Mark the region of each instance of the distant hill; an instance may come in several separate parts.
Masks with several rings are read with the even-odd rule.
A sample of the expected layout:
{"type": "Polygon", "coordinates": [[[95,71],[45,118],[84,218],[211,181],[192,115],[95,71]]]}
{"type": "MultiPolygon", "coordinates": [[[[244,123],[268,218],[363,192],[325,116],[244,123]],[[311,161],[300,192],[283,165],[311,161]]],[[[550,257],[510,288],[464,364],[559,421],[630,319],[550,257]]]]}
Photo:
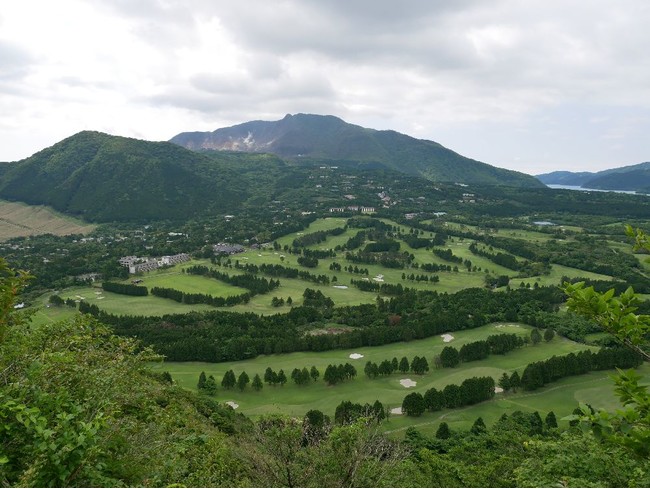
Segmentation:
{"type": "Polygon", "coordinates": [[[382,167],[440,182],[452,182],[523,187],[541,187],[539,181],[528,175],[495,167],[460,155],[433,141],[416,139],[394,131],[381,131],[350,124],[334,116],[298,114],[288,115],[278,121],[253,121],[209,132],[185,132],[173,137],[170,141],[191,150],[223,150],[275,154],[296,164],[321,164],[325,162],[347,164],[356,164],[363,167],[382,167]]]}
{"type": "Polygon", "coordinates": [[[638,164],[606,170],[599,172],[577,172],[559,171],[535,176],[543,183],[549,185],[568,185],[603,190],[621,190],[643,192],[650,192],[650,162],[646,162],[638,164]]]}
{"type": "MultiPolygon", "coordinates": [[[[9,200],[48,205],[64,213],[80,216],[91,221],[145,221],[149,219],[181,219],[195,214],[210,211],[231,212],[249,196],[248,183],[232,160],[243,159],[224,154],[221,158],[206,156],[167,142],[151,142],[88,131],[84,131],[68,138],[21,161],[0,164],[0,197],[9,200]]],[[[255,158],[249,154],[247,161],[255,158]]]]}

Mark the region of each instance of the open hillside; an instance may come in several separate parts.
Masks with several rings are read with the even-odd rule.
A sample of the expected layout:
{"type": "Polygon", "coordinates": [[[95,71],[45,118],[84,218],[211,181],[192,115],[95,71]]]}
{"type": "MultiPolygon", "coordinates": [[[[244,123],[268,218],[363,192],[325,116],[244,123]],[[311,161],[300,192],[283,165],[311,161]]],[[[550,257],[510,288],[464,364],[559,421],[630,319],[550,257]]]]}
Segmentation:
{"type": "Polygon", "coordinates": [[[72,234],[86,234],[92,231],[96,227],[79,220],[64,216],[43,206],[31,206],[20,203],[0,201],[0,242],[11,238],[29,236],[41,234],[67,235],[72,234]]]}
{"type": "Polygon", "coordinates": [[[539,183],[534,178],[522,173],[497,168],[462,156],[433,141],[421,140],[393,131],[379,131],[347,123],[337,117],[306,114],[288,115],[280,121],[254,121],[209,132],[186,132],[171,138],[172,142],[193,150],[221,150],[272,153],[300,164],[321,164],[326,161],[344,165],[355,164],[363,166],[382,167],[413,175],[418,175],[437,182],[473,183],[522,187],[540,187],[539,183]]]}

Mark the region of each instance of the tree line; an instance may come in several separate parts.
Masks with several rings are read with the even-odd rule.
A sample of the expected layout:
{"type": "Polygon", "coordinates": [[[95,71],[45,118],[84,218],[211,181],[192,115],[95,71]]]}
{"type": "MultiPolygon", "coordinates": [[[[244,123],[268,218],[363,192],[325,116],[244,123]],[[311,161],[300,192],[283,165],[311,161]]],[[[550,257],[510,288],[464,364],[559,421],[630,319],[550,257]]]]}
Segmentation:
{"type": "Polygon", "coordinates": [[[493,398],[495,394],[495,380],[491,377],[472,377],[463,381],[460,386],[455,384],[448,384],[444,389],[440,390],[433,388],[426,391],[424,395],[420,393],[414,392],[409,394],[403,399],[402,406],[402,413],[409,416],[419,416],[426,411],[424,410],[435,411],[447,408],[451,409],[476,404],[493,398]]]}
{"type": "Polygon", "coordinates": [[[148,296],[148,289],[144,286],[140,286],[132,284],[126,284],[114,282],[106,281],[102,283],[102,289],[105,291],[124,295],[137,296],[148,296]]]}
{"type": "Polygon", "coordinates": [[[111,325],[117,334],[138,337],[143,343],[152,345],[171,361],[198,361],[217,362],[239,360],[266,354],[358,348],[425,338],[449,332],[474,328],[497,321],[522,321],[543,312],[553,312],[564,299],[564,295],[556,287],[540,287],[536,289],[514,289],[495,294],[482,288],[468,289],[452,294],[442,294],[430,291],[412,291],[387,299],[379,298],[376,303],[333,308],[330,303],[331,299],[313,292],[306,303],[315,305],[294,307],[285,313],[262,316],[251,313],[240,313],[225,311],[207,311],[167,315],[162,317],[148,316],[115,315],[100,311],[96,305],[81,301],[80,312],[93,314],[106,324],[111,325]],[[306,325],[317,328],[326,323],[344,324],[352,327],[350,331],[334,335],[304,335],[306,325]]]}
{"type": "Polygon", "coordinates": [[[250,293],[245,293],[234,296],[220,297],[207,294],[197,293],[188,293],[173,288],[153,287],[151,290],[151,294],[158,297],[169,299],[185,304],[206,304],[215,307],[228,307],[243,303],[248,303],[251,297],[250,293]]]}
{"type": "Polygon", "coordinates": [[[251,273],[247,273],[236,275],[230,275],[221,271],[201,265],[195,265],[184,269],[186,273],[196,275],[206,276],[229,284],[235,286],[244,288],[249,291],[251,296],[259,294],[264,294],[272,291],[280,286],[279,280],[268,279],[259,277],[251,273]]]}
{"type": "Polygon", "coordinates": [[[317,231],[312,233],[308,233],[298,237],[294,239],[292,243],[292,247],[297,248],[311,246],[325,241],[328,236],[337,236],[343,234],[347,230],[347,226],[343,227],[337,227],[329,230],[317,231]]]}
{"type": "Polygon", "coordinates": [[[235,268],[241,269],[254,274],[261,273],[269,276],[291,278],[297,278],[319,284],[329,285],[331,279],[326,275],[315,275],[303,270],[287,267],[277,264],[263,264],[259,265],[251,264],[236,264],[235,268]]]}

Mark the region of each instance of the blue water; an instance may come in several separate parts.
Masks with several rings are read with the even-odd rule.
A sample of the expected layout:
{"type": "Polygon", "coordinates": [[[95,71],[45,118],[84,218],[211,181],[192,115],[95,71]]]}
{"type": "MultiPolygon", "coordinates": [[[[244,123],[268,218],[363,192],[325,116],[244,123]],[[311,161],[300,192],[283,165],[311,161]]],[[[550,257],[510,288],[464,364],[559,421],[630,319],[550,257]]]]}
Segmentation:
{"type": "MultiPolygon", "coordinates": [[[[554,189],[564,189],[581,191],[602,192],[611,192],[629,194],[633,195],[637,195],[636,191],[616,190],[611,190],[595,189],[585,188],[578,186],[564,185],[552,184],[548,184],[547,187],[554,189]]],[[[637,194],[639,195],[644,195],[646,194],[637,194]]]]}

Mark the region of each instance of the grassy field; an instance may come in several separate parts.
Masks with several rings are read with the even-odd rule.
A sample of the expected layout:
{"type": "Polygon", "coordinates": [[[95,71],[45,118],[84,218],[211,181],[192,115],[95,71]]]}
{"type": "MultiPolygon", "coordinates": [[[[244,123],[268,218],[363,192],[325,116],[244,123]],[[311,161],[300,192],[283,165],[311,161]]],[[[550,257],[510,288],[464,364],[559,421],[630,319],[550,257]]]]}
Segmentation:
{"type": "MultiPolygon", "coordinates": [[[[397,436],[402,436],[408,427],[413,426],[423,433],[433,436],[442,421],[447,422],[451,429],[468,429],[478,417],[482,417],[488,427],[492,426],[504,412],[509,414],[517,410],[528,412],[538,411],[543,419],[550,410],[555,413],[561,426],[568,426],[567,421],[561,421],[562,417],[569,415],[579,403],[586,403],[597,409],[613,411],[622,407],[614,392],[614,383],[611,377],[615,372],[611,371],[601,371],[566,378],[533,392],[518,391],[517,393],[497,394],[494,399],[474,406],[425,414],[418,418],[411,418],[404,416],[393,416],[385,423],[385,429],[397,436]]],[[[650,365],[645,364],[636,371],[643,376],[646,383],[650,381],[650,365]]]]}
{"type": "Polygon", "coordinates": [[[50,233],[55,235],[86,234],[94,230],[95,226],[59,213],[50,208],[43,206],[35,206],[14,202],[0,201],[0,241],[5,241],[11,238],[50,233]]]}
{"type": "MultiPolygon", "coordinates": [[[[321,259],[317,268],[305,268],[297,264],[298,256],[271,249],[249,250],[231,257],[233,263],[237,261],[242,264],[275,264],[307,271],[316,275],[327,275],[333,283],[326,286],[298,279],[279,278],[281,286],[269,294],[254,296],[249,303],[238,305],[227,309],[238,312],[254,312],[260,314],[271,314],[288,311],[289,305],[278,308],[271,306],[271,300],[274,296],[286,299],[291,297],[294,305],[300,305],[305,287],[319,290],[331,298],[337,306],[355,305],[375,301],[377,293],[363,292],[350,284],[351,280],[361,280],[363,275],[343,271],[330,271],[329,266],[335,262],[343,266],[349,264],[341,251],[335,258],[321,259]]],[[[550,275],[521,278],[515,278],[516,272],[495,264],[485,258],[474,255],[469,250],[470,240],[452,236],[445,247],[451,249],[455,255],[471,261],[473,265],[480,267],[482,271],[470,272],[463,266],[458,267],[458,272],[445,272],[430,273],[417,269],[392,269],[377,265],[359,264],[360,268],[368,269],[368,279],[383,276],[384,283],[393,284],[400,283],[407,287],[423,290],[435,290],[440,292],[453,293],[469,287],[483,287],[487,271],[493,275],[507,275],[511,277],[511,287],[517,287],[521,284],[558,285],[562,276],[607,279],[611,277],[553,264],[550,275]],[[419,282],[401,278],[412,273],[439,277],[439,282],[419,282]]],[[[61,292],[62,297],[76,299],[80,296],[109,312],[119,314],[157,315],[211,309],[206,305],[186,305],[152,296],[144,297],[135,297],[104,293],[94,288],[85,287],[71,289],[61,292]]],[[[191,293],[206,293],[216,296],[238,295],[245,290],[209,278],[184,274],[182,269],[195,264],[212,266],[208,260],[195,260],[166,269],[152,271],[139,276],[147,287],[168,287],[191,293]]],[[[277,240],[280,246],[291,245],[294,239],[308,233],[345,226],[346,218],[325,218],[315,221],[304,231],[290,234],[277,240]]],[[[417,264],[433,263],[455,266],[458,264],[443,261],[425,248],[413,249],[401,241],[401,250],[412,253],[417,264]]],[[[358,229],[350,229],[338,236],[331,236],[324,242],[310,247],[314,249],[331,249],[344,243],[357,233],[358,229]]],[[[516,236],[536,240],[547,235],[532,231],[519,231],[516,236]]],[[[243,273],[235,268],[221,267],[222,271],[232,275],[243,273]]],[[[393,221],[383,220],[388,224],[400,227],[403,232],[409,232],[411,228],[399,225],[393,221]]]]}
{"type": "Polygon", "coordinates": [[[504,373],[518,370],[520,374],[528,363],[589,348],[559,337],[550,342],[518,349],[503,356],[494,355],[483,361],[470,362],[453,369],[433,369],[425,375],[403,374],[394,373],[390,376],[370,380],[362,372],[367,361],[380,362],[386,359],[407,357],[410,361],[415,355],[426,357],[431,365],[434,356],[440,353],[444,346],[449,345],[459,348],[462,344],[483,339],[489,335],[505,332],[528,335],[531,329],[523,324],[504,323],[487,325],[473,330],[453,332],[454,339],[446,344],[441,337],[437,337],[374,347],[367,347],[352,351],[336,350],[324,352],[301,352],[279,355],[261,356],[250,360],[215,364],[196,362],[169,362],[153,365],[155,370],[168,370],[179,385],[194,390],[201,370],[213,376],[220,382],[225,372],[231,368],[237,376],[244,370],[252,378],[257,372],[262,378],[266,368],[270,366],[276,371],[283,369],[288,378],[293,369],[314,366],[323,374],[328,364],[352,363],[359,373],[355,379],[333,386],[328,386],[321,380],[306,386],[298,386],[290,380],[285,386],[274,387],[266,385],[259,393],[248,387],[242,392],[236,389],[231,391],[220,389],[216,398],[221,401],[233,401],[240,405],[240,410],[246,414],[255,416],[270,413],[281,413],[300,416],[310,409],[319,409],[332,416],[336,406],[343,400],[372,403],[377,399],[392,407],[398,407],[407,393],[413,390],[423,393],[431,387],[441,388],[450,383],[459,384],[468,377],[489,375],[497,379],[504,373]],[[417,387],[410,389],[404,388],[399,382],[406,377],[417,382],[417,387]],[[354,360],[349,357],[353,353],[363,354],[363,358],[354,360]]]}

